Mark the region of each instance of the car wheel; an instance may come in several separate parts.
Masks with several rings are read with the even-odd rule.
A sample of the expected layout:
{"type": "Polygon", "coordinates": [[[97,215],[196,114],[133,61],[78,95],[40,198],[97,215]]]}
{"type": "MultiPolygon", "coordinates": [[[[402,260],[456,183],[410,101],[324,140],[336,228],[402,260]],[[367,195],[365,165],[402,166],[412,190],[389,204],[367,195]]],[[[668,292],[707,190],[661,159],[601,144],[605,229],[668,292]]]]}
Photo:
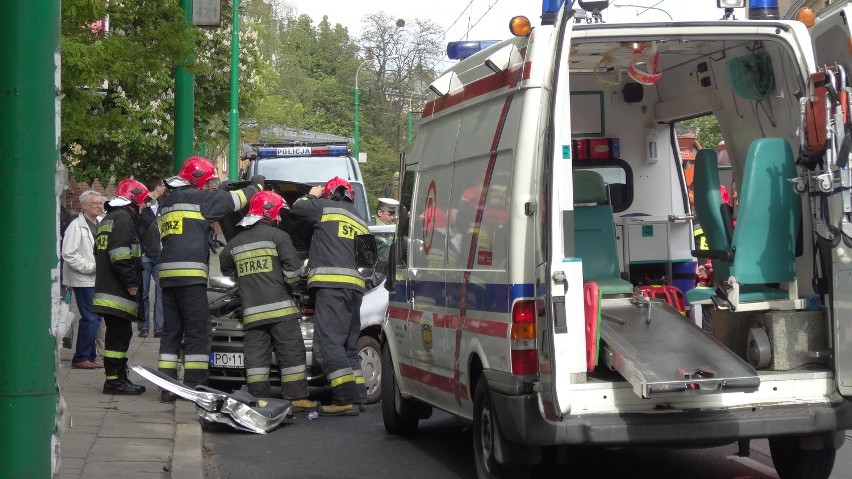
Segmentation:
{"type": "Polygon", "coordinates": [[[477,476],[481,478],[507,478],[520,479],[529,477],[530,470],[529,466],[506,466],[499,463],[496,458],[496,447],[499,442],[504,442],[495,417],[485,378],[481,376],[477,383],[474,399],[473,430],[472,434],[477,476]]]}
{"type": "Polygon", "coordinates": [[[773,463],[780,479],[825,479],[829,477],[833,468],[836,454],[836,449],[830,448],[811,450],[806,450],[801,448],[798,437],[781,437],[779,438],[769,438],[769,444],[773,463]]]}
{"type": "Polygon", "coordinates": [[[382,416],[385,429],[388,433],[396,435],[410,435],[417,431],[419,421],[418,417],[405,416],[397,411],[404,411],[404,407],[407,400],[401,397],[394,372],[393,364],[388,344],[385,344],[382,350],[382,371],[385,384],[381,389],[382,411],[382,416]]]}
{"type": "Polygon", "coordinates": [[[366,388],[367,403],[372,404],[378,402],[381,398],[382,374],[382,366],[381,349],[377,340],[369,336],[363,336],[358,339],[357,347],[366,388]]]}

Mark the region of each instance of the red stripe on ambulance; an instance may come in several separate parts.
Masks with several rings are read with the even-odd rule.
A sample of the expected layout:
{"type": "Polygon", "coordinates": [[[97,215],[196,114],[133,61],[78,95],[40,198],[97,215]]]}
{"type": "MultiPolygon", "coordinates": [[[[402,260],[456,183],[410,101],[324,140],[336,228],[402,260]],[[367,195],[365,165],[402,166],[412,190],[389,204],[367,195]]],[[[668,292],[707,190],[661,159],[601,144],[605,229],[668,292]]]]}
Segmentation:
{"type": "Polygon", "coordinates": [[[448,94],[431,101],[427,102],[422,113],[422,117],[426,117],[471,99],[500,89],[506,87],[512,87],[516,86],[519,80],[519,72],[522,68],[521,79],[525,80],[529,79],[531,62],[526,62],[501,72],[490,75],[465,85],[458,93],[448,94]]]}

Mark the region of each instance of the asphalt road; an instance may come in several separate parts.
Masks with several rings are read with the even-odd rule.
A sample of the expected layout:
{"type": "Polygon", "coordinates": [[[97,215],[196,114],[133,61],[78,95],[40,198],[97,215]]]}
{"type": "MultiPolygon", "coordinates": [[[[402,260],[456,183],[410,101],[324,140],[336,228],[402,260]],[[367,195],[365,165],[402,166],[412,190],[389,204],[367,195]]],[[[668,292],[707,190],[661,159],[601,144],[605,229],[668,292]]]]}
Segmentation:
{"type": "MultiPolygon", "coordinates": [[[[470,432],[466,422],[437,411],[431,419],[422,421],[417,435],[409,439],[386,435],[382,424],[380,404],[375,404],[359,417],[319,418],[310,422],[303,413],[296,416],[295,422],[264,436],[241,433],[225,429],[205,430],[204,437],[206,478],[278,477],[283,478],[406,478],[476,478],[470,432]]],[[[701,450],[647,451],[580,449],[573,452],[569,464],[561,466],[537,466],[531,477],[630,478],[753,479],[777,478],[770,459],[766,441],[753,441],[751,457],[745,458],[735,457],[736,445],[701,450]]],[[[831,477],[835,479],[850,479],[852,475],[845,454],[850,454],[848,445],[839,451],[837,465],[831,477]]]]}

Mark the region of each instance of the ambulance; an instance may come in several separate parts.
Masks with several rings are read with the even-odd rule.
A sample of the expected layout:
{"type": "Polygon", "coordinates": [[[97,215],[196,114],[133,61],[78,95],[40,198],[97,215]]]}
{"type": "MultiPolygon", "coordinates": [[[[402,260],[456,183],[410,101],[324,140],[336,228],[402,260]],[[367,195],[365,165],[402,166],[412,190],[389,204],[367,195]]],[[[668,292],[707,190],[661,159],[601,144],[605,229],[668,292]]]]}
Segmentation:
{"type": "Polygon", "coordinates": [[[391,434],[410,435],[435,407],[472,422],[473,451],[479,477],[524,477],[535,465],[579,446],[647,448],[710,447],[738,443],[740,455],[748,455],[750,440],[767,438],[779,478],[828,478],[846,429],[852,428],[852,366],[852,130],[849,81],[852,5],[845,0],[816,13],[803,10],[801,20],[780,20],[774,0],[753,0],[746,21],[736,1],[720,1],[726,20],[608,25],[601,20],[606,1],[565,2],[545,0],[540,27],[519,16],[509,22],[514,36],[468,53],[456,51],[469,43],[448,46],[450,56],[465,57],[432,82],[415,142],[402,155],[400,173],[400,216],[389,275],[390,304],[384,325],[382,409],[385,429],[391,434]],[[695,210],[690,205],[674,127],[681,121],[708,115],[717,119],[734,177],[733,206],[720,201],[717,151],[703,148],[695,155],[695,210]],[[714,269],[713,286],[681,287],[692,311],[705,313],[693,321],[665,301],[639,294],[649,280],[672,286],[710,259],[714,269]],[[692,232],[700,222],[710,249],[695,249],[692,232]]]}

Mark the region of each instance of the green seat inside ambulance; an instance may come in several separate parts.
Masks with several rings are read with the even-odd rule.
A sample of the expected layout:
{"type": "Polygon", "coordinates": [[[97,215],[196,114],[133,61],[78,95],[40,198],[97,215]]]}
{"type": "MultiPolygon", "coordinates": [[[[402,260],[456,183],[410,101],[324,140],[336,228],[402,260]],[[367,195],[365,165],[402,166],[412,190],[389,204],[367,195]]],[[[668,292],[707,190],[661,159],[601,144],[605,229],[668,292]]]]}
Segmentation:
{"type": "MultiPolygon", "coordinates": [[[[715,151],[710,149],[701,149],[695,154],[693,187],[696,216],[705,236],[709,250],[726,251],[730,250],[730,241],[725,230],[724,221],[721,211],[722,202],[721,197],[717,155],[715,151]]],[[[689,303],[708,302],[715,293],[715,287],[698,287],[685,292],[686,299],[689,303]]],[[[730,275],[730,264],[721,260],[712,259],[714,278],[717,282],[727,280],[730,275]]]]}
{"type": "Polygon", "coordinates": [[[584,280],[597,283],[601,294],[623,294],[632,293],[633,287],[631,283],[621,279],[619,270],[617,248],[613,218],[613,211],[608,199],[605,183],[598,173],[588,170],[575,170],[573,173],[574,199],[575,206],[574,211],[575,255],[582,259],[584,280]]]}
{"type": "MultiPolygon", "coordinates": [[[[801,213],[800,199],[786,180],[797,176],[792,151],[788,143],[783,138],[762,138],[752,142],[748,151],[741,188],[737,225],[729,241],[721,211],[722,202],[719,187],[718,166],[715,151],[701,149],[696,156],[694,183],[696,213],[711,251],[734,252],[733,262],[713,259],[715,281],[717,285],[733,275],[740,285],[740,302],[749,302],[788,299],[788,292],[772,285],[795,280],[795,248],[801,213]]],[[[691,303],[710,299],[715,293],[713,288],[697,288],[686,292],[686,298],[691,303]]]]}

